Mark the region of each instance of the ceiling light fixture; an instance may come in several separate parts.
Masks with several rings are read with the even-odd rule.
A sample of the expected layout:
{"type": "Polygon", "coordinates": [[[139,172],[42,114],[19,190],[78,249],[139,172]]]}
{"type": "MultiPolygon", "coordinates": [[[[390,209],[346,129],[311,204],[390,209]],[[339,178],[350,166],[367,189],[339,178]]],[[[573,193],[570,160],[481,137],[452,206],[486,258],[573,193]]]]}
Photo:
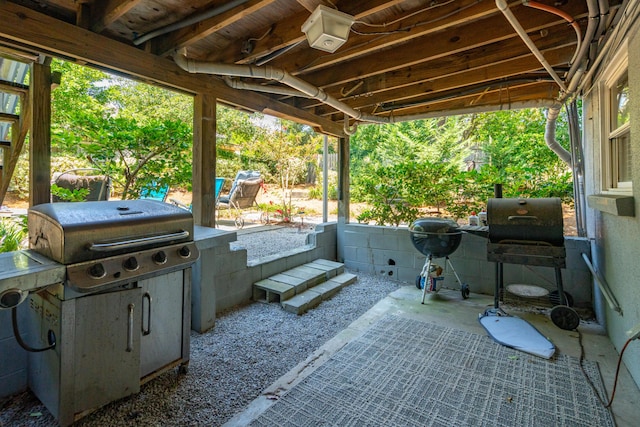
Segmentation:
{"type": "Polygon", "coordinates": [[[320,4],[302,26],[302,30],[306,35],[309,45],[313,48],[333,53],[347,41],[351,26],[355,20],[353,16],[347,14],[320,4]]]}

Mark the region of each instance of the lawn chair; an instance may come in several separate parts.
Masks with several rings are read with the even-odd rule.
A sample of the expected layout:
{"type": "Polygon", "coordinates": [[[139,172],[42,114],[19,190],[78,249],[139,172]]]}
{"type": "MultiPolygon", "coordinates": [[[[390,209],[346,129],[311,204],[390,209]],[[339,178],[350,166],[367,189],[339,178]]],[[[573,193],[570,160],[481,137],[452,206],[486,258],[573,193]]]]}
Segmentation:
{"type": "MultiPolygon", "coordinates": [[[[52,183],[61,188],[71,191],[88,188],[89,192],[83,201],[103,201],[109,199],[111,191],[111,180],[109,176],[100,174],[100,170],[93,168],[78,168],[59,173],[54,174],[54,178],[52,183]]],[[[68,202],[69,200],[53,194],[51,194],[51,202],[68,202]]]]}
{"type": "MultiPolygon", "coordinates": [[[[226,179],[222,177],[216,177],[215,188],[214,201],[214,205],[217,205],[218,200],[225,181],[226,179]]],[[[175,199],[171,199],[170,202],[182,208],[190,211],[193,209],[191,204],[187,205],[175,199]]]]}
{"type": "Polygon", "coordinates": [[[255,171],[240,171],[236,176],[228,195],[219,197],[217,206],[218,210],[226,208],[231,212],[232,209],[235,210],[235,217],[234,221],[236,228],[241,229],[244,225],[244,219],[242,215],[242,210],[253,207],[256,203],[256,198],[259,191],[263,184],[263,180],[259,172],[255,171]]]}
{"type": "Polygon", "coordinates": [[[140,192],[140,199],[147,199],[165,202],[168,195],[169,189],[169,185],[159,185],[152,181],[151,185],[142,188],[140,192]]]}

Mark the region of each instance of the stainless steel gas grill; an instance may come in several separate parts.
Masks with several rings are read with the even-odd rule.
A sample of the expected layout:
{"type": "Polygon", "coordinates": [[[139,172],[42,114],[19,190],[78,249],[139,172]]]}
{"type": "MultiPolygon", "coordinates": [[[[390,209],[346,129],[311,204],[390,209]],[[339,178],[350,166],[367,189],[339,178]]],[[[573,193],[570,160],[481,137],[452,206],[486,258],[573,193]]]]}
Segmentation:
{"type": "Polygon", "coordinates": [[[28,298],[30,337],[34,338],[34,347],[45,348],[55,342],[52,350],[29,353],[29,386],[62,425],[69,425],[84,415],[110,402],[139,391],[141,384],[175,366],[186,373],[189,360],[191,303],[191,265],[198,257],[198,251],[193,241],[193,219],[191,213],[172,205],[150,200],[131,200],[44,204],[33,207],[28,212],[30,249],[65,266],[66,274],[64,282],[33,294],[28,298]]]}

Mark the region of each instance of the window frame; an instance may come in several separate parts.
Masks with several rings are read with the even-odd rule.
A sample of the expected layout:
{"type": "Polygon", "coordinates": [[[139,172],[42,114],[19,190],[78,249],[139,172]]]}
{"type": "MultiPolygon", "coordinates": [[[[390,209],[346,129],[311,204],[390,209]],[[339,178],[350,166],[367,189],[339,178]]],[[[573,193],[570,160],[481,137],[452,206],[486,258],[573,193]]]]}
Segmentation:
{"type": "Polygon", "coordinates": [[[602,138],[602,156],[601,160],[602,180],[602,191],[617,194],[632,194],[633,176],[630,181],[619,181],[618,150],[618,144],[617,140],[621,137],[626,136],[630,143],[630,120],[616,127],[616,119],[614,115],[614,106],[617,92],[616,87],[621,77],[626,73],[628,78],[628,51],[626,43],[616,54],[605,72],[601,87],[601,110],[604,114],[601,124],[602,138]]]}

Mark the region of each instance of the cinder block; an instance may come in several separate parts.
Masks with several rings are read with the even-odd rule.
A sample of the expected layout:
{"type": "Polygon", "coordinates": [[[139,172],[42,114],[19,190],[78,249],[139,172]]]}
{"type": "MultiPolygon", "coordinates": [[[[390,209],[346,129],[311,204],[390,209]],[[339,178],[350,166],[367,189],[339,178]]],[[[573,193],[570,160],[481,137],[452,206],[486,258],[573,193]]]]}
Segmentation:
{"type": "Polygon", "coordinates": [[[326,278],[325,273],[321,271],[314,269],[302,266],[285,271],[281,274],[287,275],[301,279],[306,282],[306,287],[309,288],[323,282],[326,278]]]}
{"type": "Polygon", "coordinates": [[[343,285],[342,283],[333,281],[328,281],[323,283],[322,283],[313,288],[313,291],[317,292],[321,294],[323,300],[326,300],[330,298],[342,289],[343,285]]]}
{"type": "Polygon", "coordinates": [[[269,277],[269,279],[289,285],[295,288],[296,294],[301,293],[309,287],[306,280],[291,276],[287,275],[284,273],[280,273],[269,277]]]}
{"type": "Polygon", "coordinates": [[[296,295],[292,298],[282,302],[281,304],[284,310],[288,312],[294,313],[299,315],[316,306],[321,303],[322,299],[322,295],[314,290],[308,290],[296,295]]]}
{"type": "Polygon", "coordinates": [[[274,281],[270,279],[264,279],[255,283],[253,289],[253,297],[254,301],[267,302],[281,302],[294,296],[296,291],[294,287],[283,283],[274,281]]]}
{"type": "Polygon", "coordinates": [[[328,282],[333,282],[341,284],[342,287],[349,285],[353,283],[357,280],[357,276],[353,274],[349,273],[343,273],[329,280],[328,282]]]}

